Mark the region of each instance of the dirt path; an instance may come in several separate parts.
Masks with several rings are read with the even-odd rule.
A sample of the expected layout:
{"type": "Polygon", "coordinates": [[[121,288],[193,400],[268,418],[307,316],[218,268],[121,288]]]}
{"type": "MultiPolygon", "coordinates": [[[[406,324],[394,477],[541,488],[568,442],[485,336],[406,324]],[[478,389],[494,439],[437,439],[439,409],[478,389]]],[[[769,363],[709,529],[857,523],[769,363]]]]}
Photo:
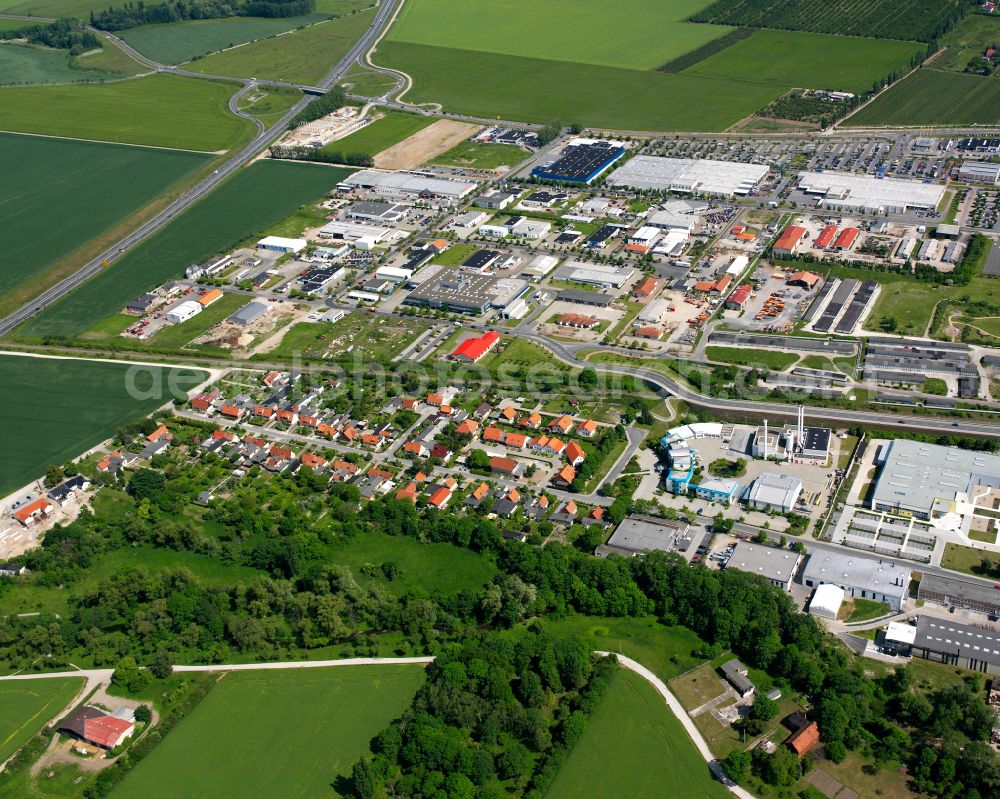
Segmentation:
{"type": "Polygon", "coordinates": [[[479,126],[453,120],[442,119],[437,121],[400,142],[376,155],[374,159],[374,166],[382,169],[399,170],[412,169],[432,158],[445,152],[475,134],[481,128],[479,126]]]}

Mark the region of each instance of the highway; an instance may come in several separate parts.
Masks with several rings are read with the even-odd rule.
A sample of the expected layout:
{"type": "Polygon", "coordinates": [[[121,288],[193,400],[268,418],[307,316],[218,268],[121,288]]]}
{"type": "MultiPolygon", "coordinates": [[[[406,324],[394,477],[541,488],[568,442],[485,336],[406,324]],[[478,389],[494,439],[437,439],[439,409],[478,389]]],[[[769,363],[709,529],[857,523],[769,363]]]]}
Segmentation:
{"type": "MultiPolygon", "coordinates": [[[[27,319],[55,302],[103,269],[131,248],[158,232],[175,216],[186,210],[255,158],[284,132],[292,118],[313,100],[313,96],[305,96],[297,103],[273,126],[266,128],[257,119],[258,130],[253,139],[208,176],[164,209],[106,249],[95,258],[0,321],[0,336],[6,335],[27,319]]],[[[352,48],[331,70],[317,88],[327,89],[334,85],[363,54],[367,52],[377,39],[399,0],[381,0],[378,12],[370,26],[352,48]]],[[[98,32],[125,48],[129,55],[155,70],[182,74],[186,71],[158,64],[144,57],[121,40],[103,32],[98,32]]],[[[260,83],[252,79],[247,79],[242,90],[230,101],[230,108],[242,118],[247,116],[235,108],[236,98],[260,83]]],[[[193,77],[213,77],[188,73],[193,77]]],[[[233,78],[214,78],[234,82],[233,78]]]]}

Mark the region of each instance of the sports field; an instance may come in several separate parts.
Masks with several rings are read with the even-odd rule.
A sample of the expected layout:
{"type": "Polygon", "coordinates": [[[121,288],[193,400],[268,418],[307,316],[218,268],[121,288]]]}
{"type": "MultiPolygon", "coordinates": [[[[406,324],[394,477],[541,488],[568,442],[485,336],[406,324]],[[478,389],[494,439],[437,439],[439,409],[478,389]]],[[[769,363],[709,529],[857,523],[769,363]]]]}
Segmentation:
{"type": "Polygon", "coordinates": [[[70,66],[70,59],[66,51],[33,46],[7,43],[0,45],[0,85],[11,86],[15,85],[56,84],[88,82],[96,82],[121,77],[118,74],[91,69],[77,69],[70,66]]]}
{"type": "Polygon", "coordinates": [[[419,131],[435,122],[437,118],[390,111],[386,115],[355,132],[326,146],[323,150],[344,153],[362,153],[373,156],[419,131]]]}
{"type": "Polygon", "coordinates": [[[595,64],[641,70],[653,68],[728,32],[727,26],[684,24],[683,19],[707,5],[701,0],[623,0],[611,7],[601,0],[548,0],[543,4],[522,0],[500,0],[486,4],[463,0],[408,0],[388,36],[391,41],[571,62],[595,64]]]}
{"type": "Polygon", "coordinates": [[[105,232],[156,198],[172,185],[208,161],[210,157],[196,153],[0,133],[0,162],[5,163],[4,178],[0,185],[0,218],[5,219],[4,257],[0,262],[0,297],[31,282],[47,268],[105,232]]]}
{"type": "Polygon", "coordinates": [[[109,795],[115,799],[173,799],[180,796],[226,799],[237,796],[306,797],[340,796],[340,780],[348,775],[354,762],[369,751],[369,740],[404,710],[425,678],[421,666],[357,666],[322,669],[301,669],[230,672],[212,690],[209,694],[109,795]]]}
{"type": "Polygon", "coordinates": [[[712,778],[708,768],[680,723],[667,707],[662,697],[642,677],[621,669],[613,679],[607,694],[588,722],[583,735],[573,748],[546,794],[549,799],[573,799],[584,796],[600,799],[617,799],[621,797],[683,796],[687,799],[724,799],[730,795],[723,786],[712,778]]]}
{"type": "Polygon", "coordinates": [[[226,103],[238,87],[227,82],[201,80],[168,75],[157,75],[139,79],[103,84],[32,87],[12,87],[0,89],[0,130],[12,131],[205,151],[226,150],[249,139],[253,131],[251,123],[230,113],[226,103]]]}
{"type": "Polygon", "coordinates": [[[320,165],[264,160],[244,169],[107,269],[19,328],[18,333],[33,337],[56,336],[73,337],[102,319],[115,313],[130,300],[164,281],[181,275],[186,267],[224,251],[276,223],[307,202],[319,198],[347,175],[347,170],[320,165]]]}
{"type": "Polygon", "coordinates": [[[208,56],[197,61],[196,71],[206,74],[261,78],[307,84],[317,83],[345,55],[370,24],[374,14],[374,9],[361,12],[312,26],[208,56]]]}
{"type": "Polygon", "coordinates": [[[84,683],[81,678],[54,678],[41,680],[0,682],[0,763],[13,754],[40,729],[71,702],[84,683]]]}
{"type": "Polygon", "coordinates": [[[120,36],[144,55],[158,62],[169,64],[179,64],[200,56],[268,37],[328,19],[327,14],[314,14],[303,16],[271,19],[263,18],[235,17],[217,19],[185,21],[161,25],[144,26],[121,32],[120,36]]]}
{"type": "Polygon", "coordinates": [[[596,127],[629,130],[674,131],[721,130],[751,114],[785,92],[782,87],[741,82],[486,53],[389,41],[380,45],[373,59],[377,64],[399,68],[414,78],[414,88],[403,97],[410,102],[441,102],[447,110],[483,117],[525,121],[546,121],[556,119],[596,127]]]}
{"type": "Polygon", "coordinates": [[[791,31],[761,30],[685,70],[682,74],[766,83],[787,87],[842,90],[858,93],[870,89],[873,83],[884,78],[894,71],[904,72],[908,68],[912,57],[925,48],[918,43],[791,31]]]}
{"type": "Polygon", "coordinates": [[[844,127],[965,125],[995,125],[1000,123],[1000,78],[980,76],[922,68],[895,84],[872,102],[840,124],[844,127]]]}
{"type": "Polygon", "coordinates": [[[44,474],[47,465],[61,463],[86,451],[114,433],[121,426],[144,416],[172,399],[169,385],[174,384],[179,391],[186,391],[207,378],[206,373],[190,369],[177,370],[94,361],[0,355],[0,384],[10,388],[0,393],[0,427],[4,432],[4,456],[0,461],[0,497],[44,474]],[[130,396],[130,386],[137,390],[136,397],[130,396]]]}

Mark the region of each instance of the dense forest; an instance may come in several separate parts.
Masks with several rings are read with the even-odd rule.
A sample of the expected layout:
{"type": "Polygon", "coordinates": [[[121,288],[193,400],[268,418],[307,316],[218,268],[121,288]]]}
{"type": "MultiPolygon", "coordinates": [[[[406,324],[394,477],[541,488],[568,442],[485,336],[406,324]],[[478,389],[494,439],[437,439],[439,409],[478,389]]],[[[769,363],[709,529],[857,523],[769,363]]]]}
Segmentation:
{"type": "Polygon", "coordinates": [[[102,47],[99,37],[87,29],[79,20],[66,18],[43,24],[29,24],[19,28],[0,30],[0,40],[8,40],[23,39],[30,43],[52,48],[69,50],[71,55],[75,56],[87,51],[102,47]]]}
{"type": "Polygon", "coordinates": [[[120,31],[148,24],[160,24],[191,20],[210,19],[239,16],[248,17],[279,18],[301,16],[315,12],[315,0],[245,0],[239,4],[218,0],[169,0],[165,2],[148,4],[140,0],[139,2],[110,7],[102,11],[92,11],[90,21],[92,26],[106,31],[120,31]]]}

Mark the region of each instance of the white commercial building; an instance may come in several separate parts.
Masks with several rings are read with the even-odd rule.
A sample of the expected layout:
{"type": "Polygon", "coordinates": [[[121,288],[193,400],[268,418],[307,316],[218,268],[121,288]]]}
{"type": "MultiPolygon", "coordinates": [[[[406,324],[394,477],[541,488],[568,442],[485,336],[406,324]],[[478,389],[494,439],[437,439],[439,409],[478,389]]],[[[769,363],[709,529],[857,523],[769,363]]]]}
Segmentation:
{"type": "Polygon", "coordinates": [[[521,273],[522,275],[537,279],[545,276],[555,268],[559,261],[559,257],[548,255],[538,255],[533,258],[521,273]]]}
{"type": "Polygon", "coordinates": [[[624,186],[634,188],[721,196],[746,195],[755,190],[768,172],[769,166],[703,159],[670,158],[640,155],[633,158],[609,176],[606,181],[609,186],[624,186]]]}
{"type": "Polygon", "coordinates": [[[451,201],[464,198],[476,188],[478,184],[473,182],[453,180],[412,172],[390,172],[371,169],[365,169],[354,173],[343,180],[339,186],[348,189],[365,189],[390,197],[425,199],[429,197],[440,197],[451,201]]]}
{"type": "Polygon", "coordinates": [[[846,553],[820,551],[811,554],[802,572],[802,582],[806,587],[815,588],[830,583],[841,588],[847,595],[886,603],[894,610],[899,610],[908,595],[911,572],[910,568],[887,560],[864,557],[846,553]]]}
{"type": "Polygon", "coordinates": [[[748,256],[742,255],[736,257],[727,269],[726,274],[737,278],[746,269],[749,264],[749,260],[748,256]]]}
{"type": "Polygon", "coordinates": [[[257,248],[265,250],[283,253],[298,253],[305,249],[308,243],[306,239],[296,239],[277,236],[267,236],[257,242],[257,248]]]}
{"type": "Polygon", "coordinates": [[[375,274],[376,278],[381,279],[388,280],[395,283],[403,283],[409,281],[413,275],[413,270],[390,266],[382,266],[377,269],[375,274]]]}
{"type": "Polygon", "coordinates": [[[181,323],[191,318],[199,313],[202,309],[202,305],[196,301],[188,300],[181,303],[168,311],[165,315],[166,321],[172,323],[181,323]]]}
{"type": "Polygon", "coordinates": [[[817,587],[808,607],[808,612],[813,615],[832,620],[836,620],[841,606],[845,597],[845,590],[835,584],[823,584],[817,587]]]}
{"type": "Polygon", "coordinates": [[[636,271],[630,267],[616,267],[608,265],[584,263],[579,261],[571,261],[561,267],[557,274],[560,279],[608,288],[620,288],[635,277],[636,271]]]}
{"type": "Polygon", "coordinates": [[[645,305],[639,313],[637,319],[641,324],[650,324],[655,325],[660,323],[670,307],[669,300],[658,298],[652,300],[645,305]]]}
{"type": "Polygon", "coordinates": [[[739,542],[726,564],[726,568],[734,568],[738,570],[759,575],[786,591],[790,588],[796,569],[802,558],[801,554],[794,551],[744,542],[739,542]]]}
{"type": "Polygon", "coordinates": [[[994,163],[987,163],[972,161],[965,161],[959,169],[958,174],[959,180],[973,182],[981,182],[993,185],[1000,183],[1000,164],[994,163]]]}
{"type": "Polygon", "coordinates": [[[944,186],[903,179],[877,178],[859,174],[826,171],[822,172],[804,172],[799,174],[799,188],[807,194],[819,196],[818,204],[826,208],[843,211],[880,214],[889,213],[905,213],[908,209],[935,211],[944,193],[944,186]]]}
{"type": "Polygon", "coordinates": [[[776,511],[786,513],[793,511],[802,492],[803,484],[799,478],[777,473],[766,472],[759,475],[752,485],[746,497],[748,504],[755,509],[776,511]]]}
{"type": "Polygon", "coordinates": [[[373,246],[386,245],[403,238],[407,235],[405,232],[391,228],[343,221],[332,221],[321,228],[317,234],[320,238],[340,240],[350,242],[360,249],[369,249],[373,246]]]}
{"type": "Polygon", "coordinates": [[[511,319],[521,319],[529,312],[530,307],[523,297],[522,297],[505,307],[501,313],[504,318],[511,319]]]}
{"type": "Polygon", "coordinates": [[[656,211],[647,216],[644,221],[644,225],[667,231],[674,230],[682,230],[689,235],[697,219],[689,214],[677,214],[672,212],[660,210],[662,211],[656,211]]]}

